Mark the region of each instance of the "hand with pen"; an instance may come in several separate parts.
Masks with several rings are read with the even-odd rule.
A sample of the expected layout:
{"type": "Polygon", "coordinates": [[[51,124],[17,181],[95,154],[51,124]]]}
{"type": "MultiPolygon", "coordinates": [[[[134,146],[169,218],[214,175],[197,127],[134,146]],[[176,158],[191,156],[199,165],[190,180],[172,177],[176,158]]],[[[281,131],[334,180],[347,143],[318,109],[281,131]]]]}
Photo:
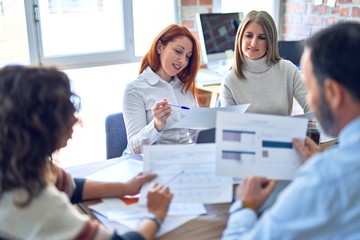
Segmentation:
{"type": "Polygon", "coordinates": [[[149,215],[143,219],[143,220],[138,226],[138,231],[142,233],[143,237],[146,239],[154,239],[155,234],[159,229],[164,221],[167,215],[170,203],[173,197],[173,195],[167,186],[158,183],[154,183],[148,192],[147,197],[147,208],[149,215]]]}
{"type": "Polygon", "coordinates": [[[148,192],[147,199],[148,197],[147,203],[147,207],[149,212],[155,215],[160,218],[161,221],[165,221],[164,220],[167,214],[170,203],[173,197],[173,195],[170,191],[169,187],[165,185],[163,185],[159,183],[154,183],[148,192]]]}
{"type": "Polygon", "coordinates": [[[154,117],[154,123],[155,127],[159,132],[163,130],[166,124],[167,120],[170,116],[172,111],[171,107],[168,104],[167,99],[164,98],[163,101],[160,101],[156,102],[152,109],[152,113],[154,117]]]}

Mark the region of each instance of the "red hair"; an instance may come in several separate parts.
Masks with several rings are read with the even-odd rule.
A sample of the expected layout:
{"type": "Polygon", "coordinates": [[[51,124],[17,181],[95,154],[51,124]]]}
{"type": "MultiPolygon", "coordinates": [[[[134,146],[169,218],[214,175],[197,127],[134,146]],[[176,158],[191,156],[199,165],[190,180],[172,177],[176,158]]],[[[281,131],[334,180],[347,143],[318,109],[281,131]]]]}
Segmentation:
{"type": "Polygon", "coordinates": [[[170,42],[175,40],[176,38],[185,36],[191,41],[193,45],[192,54],[190,58],[187,66],[177,75],[180,80],[184,83],[183,89],[185,92],[190,91],[195,95],[196,95],[195,85],[196,75],[200,67],[200,52],[198,44],[196,39],[192,33],[184,26],[182,26],[175,24],[171,24],[161,31],[154,40],[149,50],[142,59],[140,68],[139,73],[140,74],[149,66],[155,72],[160,68],[161,64],[160,58],[157,52],[157,46],[159,42],[165,46],[170,42]]]}

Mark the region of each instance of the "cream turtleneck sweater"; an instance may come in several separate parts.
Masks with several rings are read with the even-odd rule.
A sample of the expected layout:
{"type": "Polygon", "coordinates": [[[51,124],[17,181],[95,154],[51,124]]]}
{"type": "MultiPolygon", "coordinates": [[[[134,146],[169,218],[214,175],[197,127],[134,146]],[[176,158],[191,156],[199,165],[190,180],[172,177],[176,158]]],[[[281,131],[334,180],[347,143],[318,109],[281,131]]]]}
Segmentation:
{"type": "Polygon", "coordinates": [[[247,58],[242,71],[247,79],[239,79],[232,70],[226,73],[222,80],[220,95],[221,106],[230,106],[249,103],[251,104],[247,112],[288,116],[291,115],[293,104],[293,98],[295,98],[303,109],[305,113],[311,111],[306,101],[306,95],[307,91],[304,84],[299,71],[290,61],[282,59],[276,64],[267,65],[266,56],[260,59],[254,60],[247,58]]]}

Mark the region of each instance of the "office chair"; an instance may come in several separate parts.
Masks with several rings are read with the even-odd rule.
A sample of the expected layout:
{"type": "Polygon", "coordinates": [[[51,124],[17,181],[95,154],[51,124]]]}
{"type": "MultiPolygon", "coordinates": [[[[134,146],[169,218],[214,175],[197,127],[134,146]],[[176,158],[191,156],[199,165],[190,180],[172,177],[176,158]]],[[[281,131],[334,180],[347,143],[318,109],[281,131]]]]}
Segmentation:
{"type": "Polygon", "coordinates": [[[199,133],[196,142],[197,144],[206,143],[215,143],[215,140],[216,128],[212,128],[204,130],[199,131],[199,133]]]}
{"type": "Polygon", "coordinates": [[[120,157],[127,146],[127,137],[124,119],[122,113],[115,113],[107,116],[105,120],[106,142],[106,155],[107,159],[118,157],[120,157]]]}
{"type": "Polygon", "coordinates": [[[290,41],[280,41],[282,40],[278,41],[278,48],[281,59],[282,58],[286,59],[290,61],[299,68],[300,68],[300,61],[302,54],[304,50],[304,40],[290,41]]]}

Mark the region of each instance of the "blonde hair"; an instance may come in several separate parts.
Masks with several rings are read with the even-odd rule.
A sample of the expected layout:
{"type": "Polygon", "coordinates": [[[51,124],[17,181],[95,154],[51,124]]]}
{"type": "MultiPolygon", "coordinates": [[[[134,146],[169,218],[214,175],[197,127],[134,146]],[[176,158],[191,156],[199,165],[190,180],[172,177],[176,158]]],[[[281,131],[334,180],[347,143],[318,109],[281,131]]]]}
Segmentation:
{"type": "Polygon", "coordinates": [[[233,68],[237,76],[241,79],[246,79],[242,71],[242,68],[245,61],[245,57],[242,51],[241,46],[243,38],[244,33],[246,28],[250,23],[255,22],[262,26],[264,30],[266,35],[267,47],[267,60],[266,60],[268,64],[275,63],[279,62],[280,58],[278,47],[278,42],[277,31],[275,23],[272,17],[267,12],[263,11],[258,11],[252,10],[254,11],[249,12],[241,22],[239,27],[237,31],[236,38],[234,54],[234,59],[233,68]]]}

